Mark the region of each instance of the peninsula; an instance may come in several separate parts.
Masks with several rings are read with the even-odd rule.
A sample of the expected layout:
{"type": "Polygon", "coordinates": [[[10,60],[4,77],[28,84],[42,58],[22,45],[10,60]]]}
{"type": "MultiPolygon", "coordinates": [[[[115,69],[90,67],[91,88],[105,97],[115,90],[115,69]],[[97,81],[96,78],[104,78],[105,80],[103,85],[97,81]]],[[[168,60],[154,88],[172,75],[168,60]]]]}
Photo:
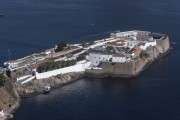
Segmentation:
{"type": "Polygon", "coordinates": [[[2,98],[0,101],[0,109],[2,110],[0,113],[0,118],[4,119],[18,107],[20,103],[20,99],[19,95],[22,97],[28,97],[42,93],[46,87],[52,89],[79,79],[83,77],[87,77],[100,78],[109,76],[114,77],[123,77],[128,78],[135,77],[145,70],[152,62],[169,53],[170,49],[170,45],[168,35],[164,34],[146,31],[134,30],[132,31],[121,32],[117,32],[111,33],[109,38],[94,41],[84,42],[77,44],[71,44],[61,43],[57,45],[53,48],[48,49],[43,52],[39,53],[33,53],[32,55],[16,60],[10,60],[4,63],[4,67],[0,69],[0,89],[2,92],[2,98]]]}

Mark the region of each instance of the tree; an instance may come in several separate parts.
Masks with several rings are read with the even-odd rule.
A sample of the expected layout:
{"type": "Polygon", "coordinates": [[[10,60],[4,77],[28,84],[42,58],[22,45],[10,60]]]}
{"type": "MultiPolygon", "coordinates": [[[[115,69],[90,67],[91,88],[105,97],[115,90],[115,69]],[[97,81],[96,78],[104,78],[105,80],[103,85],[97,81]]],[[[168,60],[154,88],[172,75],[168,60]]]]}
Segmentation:
{"type": "Polygon", "coordinates": [[[129,51],[130,49],[130,47],[125,47],[127,48],[125,49],[129,51]]]}
{"type": "Polygon", "coordinates": [[[56,48],[55,52],[59,52],[64,50],[64,47],[67,47],[67,44],[64,42],[59,43],[57,46],[57,50],[56,48]]]}
{"type": "Polygon", "coordinates": [[[39,67],[37,69],[38,72],[40,73],[49,71],[57,69],[66,67],[71,66],[76,64],[78,62],[75,60],[70,60],[66,61],[62,61],[52,62],[47,62],[39,65],[39,67]]]}
{"type": "Polygon", "coordinates": [[[81,44],[82,47],[84,47],[88,44],[84,41],[82,41],[81,44]]]}
{"type": "Polygon", "coordinates": [[[89,44],[90,45],[94,45],[96,43],[94,41],[90,41],[89,44]]]}
{"type": "Polygon", "coordinates": [[[141,60],[143,58],[148,58],[149,56],[149,54],[144,51],[141,51],[140,56],[141,60]]]}

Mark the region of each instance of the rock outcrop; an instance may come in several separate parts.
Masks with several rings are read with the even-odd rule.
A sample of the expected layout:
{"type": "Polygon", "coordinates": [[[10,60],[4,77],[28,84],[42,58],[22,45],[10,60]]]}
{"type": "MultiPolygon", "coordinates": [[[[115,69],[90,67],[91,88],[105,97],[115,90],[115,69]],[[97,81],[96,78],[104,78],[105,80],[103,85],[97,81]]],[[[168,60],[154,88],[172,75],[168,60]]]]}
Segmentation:
{"type": "Polygon", "coordinates": [[[3,84],[1,84],[0,89],[0,94],[1,92],[0,99],[0,109],[1,109],[5,112],[5,116],[1,118],[0,119],[5,120],[3,119],[7,119],[7,115],[9,115],[13,113],[20,105],[21,98],[20,97],[17,91],[16,90],[14,83],[11,81],[13,80],[5,76],[7,75],[3,74],[1,74],[3,75],[5,79],[3,80],[5,80],[3,84]]]}
{"type": "Polygon", "coordinates": [[[59,75],[57,76],[44,79],[37,80],[33,80],[25,84],[21,85],[22,84],[17,85],[17,90],[20,95],[20,96],[25,97],[27,97],[35,95],[42,93],[43,93],[44,87],[45,86],[47,85],[51,87],[51,89],[53,89],[62,85],[67,84],[83,77],[84,75],[83,71],[78,73],[68,73],[63,75],[59,75]]]}

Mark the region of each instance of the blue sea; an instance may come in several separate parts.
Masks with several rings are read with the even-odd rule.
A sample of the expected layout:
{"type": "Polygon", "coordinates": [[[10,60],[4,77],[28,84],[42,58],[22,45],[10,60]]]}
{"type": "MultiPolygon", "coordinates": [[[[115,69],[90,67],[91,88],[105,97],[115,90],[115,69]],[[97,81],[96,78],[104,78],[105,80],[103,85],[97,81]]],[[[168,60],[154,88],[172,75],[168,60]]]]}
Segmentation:
{"type": "Polygon", "coordinates": [[[0,0],[0,14],[4,14],[4,17],[0,17],[0,64],[8,60],[8,51],[9,49],[11,59],[16,59],[24,56],[29,55],[33,52],[40,52],[52,47],[60,42],[64,41],[70,43],[78,43],[82,41],[87,41],[106,38],[113,31],[125,31],[137,29],[138,30],[145,30],[166,33],[174,44],[172,48],[171,53],[155,62],[144,72],[136,78],[130,79],[113,78],[95,79],[89,79],[85,78],[54,90],[50,94],[44,95],[40,95],[30,98],[22,99],[22,104],[21,106],[14,115],[14,120],[180,120],[180,75],[179,77],[180,66],[179,62],[180,56],[180,0],[0,0]]]}

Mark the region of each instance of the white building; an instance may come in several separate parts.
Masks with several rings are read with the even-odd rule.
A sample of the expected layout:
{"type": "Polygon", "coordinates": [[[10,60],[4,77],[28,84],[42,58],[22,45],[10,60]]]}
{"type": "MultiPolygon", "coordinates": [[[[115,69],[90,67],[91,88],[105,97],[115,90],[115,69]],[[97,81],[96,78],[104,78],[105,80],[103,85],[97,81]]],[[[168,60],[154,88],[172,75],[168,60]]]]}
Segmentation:
{"type": "Polygon", "coordinates": [[[90,53],[88,57],[88,58],[91,62],[91,66],[92,65],[98,66],[101,62],[110,62],[108,61],[113,62],[126,62],[127,60],[126,56],[123,54],[119,53],[112,55],[109,54],[109,55],[97,53],[90,53]]]}
{"type": "Polygon", "coordinates": [[[127,60],[125,55],[121,54],[114,54],[112,58],[112,62],[126,62],[127,60]]]}
{"type": "Polygon", "coordinates": [[[12,69],[19,67],[18,66],[18,62],[16,60],[12,60],[10,61],[4,63],[4,64],[7,68],[12,69]]]}
{"type": "Polygon", "coordinates": [[[127,42],[126,47],[129,47],[130,49],[137,45],[138,45],[139,41],[135,40],[128,40],[127,39],[126,44],[127,42]]]}
{"type": "Polygon", "coordinates": [[[105,61],[109,61],[110,59],[110,57],[111,59],[113,55],[108,55],[97,53],[89,53],[89,57],[88,58],[91,62],[91,64],[96,66],[100,64],[101,62],[105,61]]]}

